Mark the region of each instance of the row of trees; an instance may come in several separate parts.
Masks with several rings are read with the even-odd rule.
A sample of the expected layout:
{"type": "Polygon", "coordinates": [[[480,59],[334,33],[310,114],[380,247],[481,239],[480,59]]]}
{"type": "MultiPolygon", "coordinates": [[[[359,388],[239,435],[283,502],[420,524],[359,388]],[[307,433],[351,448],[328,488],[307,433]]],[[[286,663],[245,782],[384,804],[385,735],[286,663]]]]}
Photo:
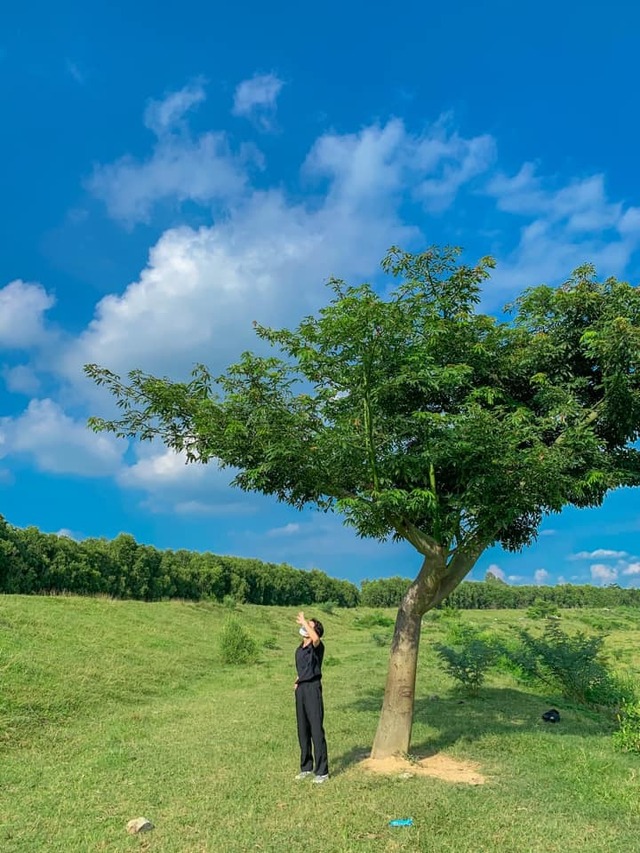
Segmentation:
{"type": "Polygon", "coordinates": [[[268,605],[308,605],[331,600],[344,607],[357,606],[360,592],[354,584],[333,578],[318,570],[303,571],[284,564],[267,563],[257,560],[186,551],[159,550],[154,547],[138,544],[132,536],[123,533],[113,540],[89,539],[79,542],[67,537],[43,533],[33,527],[22,529],[11,526],[0,515],[0,593],[57,593],[64,592],[86,595],[104,594],[119,598],[129,598],[152,601],[167,598],[179,598],[192,600],[213,599],[220,601],[231,595],[236,601],[268,605]]]}
{"type": "MultiPolygon", "coordinates": [[[[73,593],[83,595],[105,594],[115,597],[153,601],[168,598],[224,600],[228,595],[240,602],[268,605],[308,605],[331,602],[343,607],[397,607],[411,584],[409,579],[397,577],[363,581],[360,589],[350,582],[333,578],[316,569],[305,571],[283,564],[183,550],[161,550],[137,543],[132,536],[123,533],[113,540],[89,539],[79,542],[67,537],[43,533],[33,527],[22,529],[11,526],[0,515],[0,593],[73,593]]],[[[605,587],[563,585],[551,587],[506,585],[489,574],[486,582],[464,582],[449,595],[443,605],[464,609],[523,609],[541,600],[562,608],[583,607],[640,606],[640,590],[605,587]]]]}
{"type": "MultiPolygon", "coordinates": [[[[629,606],[640,607],[640,589],[623,589],[616,585],[604,587],[566,584],[554,586],[511,586],[503,582],[494,580],[490,574],[485,582],[463,582],[445,599],[444,606],[466,609],[525,609],[538,602],[542,601],[560,608],[629,606]]],[[[360,594],[361,606],[378,607],[397,607],[411,584],[410,580],[398,577],[363,582],[360,594]]]]}

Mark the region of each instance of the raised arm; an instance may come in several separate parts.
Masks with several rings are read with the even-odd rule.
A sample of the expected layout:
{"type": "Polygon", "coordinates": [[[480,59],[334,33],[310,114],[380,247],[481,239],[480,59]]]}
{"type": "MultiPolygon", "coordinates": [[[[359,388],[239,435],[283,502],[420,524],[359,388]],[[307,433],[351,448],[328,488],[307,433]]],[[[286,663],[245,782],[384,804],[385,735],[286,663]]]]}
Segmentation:
{"type": "Polygon", "coordinates": [[[297,624],[298,624],[305,628],[311,640],[314,647],[317,647],[320,642],[320,638],[314,629],[313,623],[306,620],[303,611],[299,612],[296,620],[297,624]]]}

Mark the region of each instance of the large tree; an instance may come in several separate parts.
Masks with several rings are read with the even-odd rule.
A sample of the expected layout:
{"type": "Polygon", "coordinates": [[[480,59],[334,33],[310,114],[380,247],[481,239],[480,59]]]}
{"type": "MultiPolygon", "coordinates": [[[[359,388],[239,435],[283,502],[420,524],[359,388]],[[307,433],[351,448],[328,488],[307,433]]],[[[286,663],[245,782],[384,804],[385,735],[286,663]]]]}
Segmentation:
{"type": "Polygon", "coordinates": [[[419,255],[391,249],[381,265],[398,283],[386,291],[330,280],[333,297],[327,306],[289,331],[254,325],[258,336],[273,348],[275,355],[246,354],[216,379],[200,364],[187,382],[176,382],[132,370],[126,382],[106,369],[88,364],[85,372],[115,395],[122,415],[116,420],[91,419],[92,427],[125,436],[160,440],[192,461],[235,468],[234,485],[270,495],[296,508],[311,506],[341,514],[360,536],[408,541],[422,557],[422,563],[398,610],[382,711],[372,753],[373,758],[409,751],[422,617],[461,583],[485,549],[497,543],[512,552],[532,543],[542,518],[567,506],[598,506],[611,489],[640,484],[640,452],[633,447],[640,434],[640,290],[616,279],[598,282],[593,266],[580,266],[561,287],[538,286],[522,293],[502,320],[477,311],[481,287],[495,263],[488,257],[471,267],[458,262],[459,250],[432,248],[419,255]]]}

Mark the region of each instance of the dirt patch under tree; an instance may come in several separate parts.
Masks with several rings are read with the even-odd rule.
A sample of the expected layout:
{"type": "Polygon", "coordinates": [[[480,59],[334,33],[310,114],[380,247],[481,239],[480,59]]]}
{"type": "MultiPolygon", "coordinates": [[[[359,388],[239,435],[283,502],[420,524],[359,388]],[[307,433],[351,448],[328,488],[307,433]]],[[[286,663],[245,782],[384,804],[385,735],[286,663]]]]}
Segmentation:
{"type": "Polygon", "coordinates": [[[374,759],[368,758],[360,762],[358,766],[366,771],[386,775],[393,775],[405,778],[412,776],[428,776],[437,778],[447,782],[474,785],[484,784],[487,780],[479,771],[479,765],[473,762],[457,760],[442,753],[437,753],[414,762],[402,757],[392,757],[384,759],[374,759]]]}

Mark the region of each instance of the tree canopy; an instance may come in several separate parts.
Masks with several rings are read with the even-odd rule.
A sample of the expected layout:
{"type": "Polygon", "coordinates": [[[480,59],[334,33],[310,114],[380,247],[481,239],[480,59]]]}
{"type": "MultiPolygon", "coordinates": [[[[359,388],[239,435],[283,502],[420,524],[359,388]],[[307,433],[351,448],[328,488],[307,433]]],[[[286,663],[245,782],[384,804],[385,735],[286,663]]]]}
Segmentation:
{"type": "Polygon", "coordinates": [[[274,330],[254,323],[257,334],[278,352],[270,357],[248,353],[215,380],[204,365],[198,365],[187,383],[155,378],[134,369],[127,384],[106,369],[89,364],[87,374],[115,394],[123,416],[117,421],[92,419],[93,428],[146,439],[157,436],[193,461],[212,461],[236,471],[233,483],[243,489],[258,491],[299,508],[309,505],[340,512],[361,536],[406,538],[423,554],[432,541],[451,550],[473,537],[487,546],[497,542],[509,549],[518,549],[533,539],[542,516],[569,505],[597,506],[609,490],[640,483],[640,453],[632,445],[640,435],[640,296],[638,289],[612,278],[600,283],[591,265],[580,266],[560,288],[541,286],[525,291],[509,308],[510,316],[502,320],[477,311],[481,287],[494,264],[488,257],[472,267],[458,263],[459,249],[431,249],[417,256],[392,248],[382,268],[400,283],[384,294],[367,284],[352,287],[332,278],[333,300],[315,316],[305,317],[295,330],[274,330]]]}

